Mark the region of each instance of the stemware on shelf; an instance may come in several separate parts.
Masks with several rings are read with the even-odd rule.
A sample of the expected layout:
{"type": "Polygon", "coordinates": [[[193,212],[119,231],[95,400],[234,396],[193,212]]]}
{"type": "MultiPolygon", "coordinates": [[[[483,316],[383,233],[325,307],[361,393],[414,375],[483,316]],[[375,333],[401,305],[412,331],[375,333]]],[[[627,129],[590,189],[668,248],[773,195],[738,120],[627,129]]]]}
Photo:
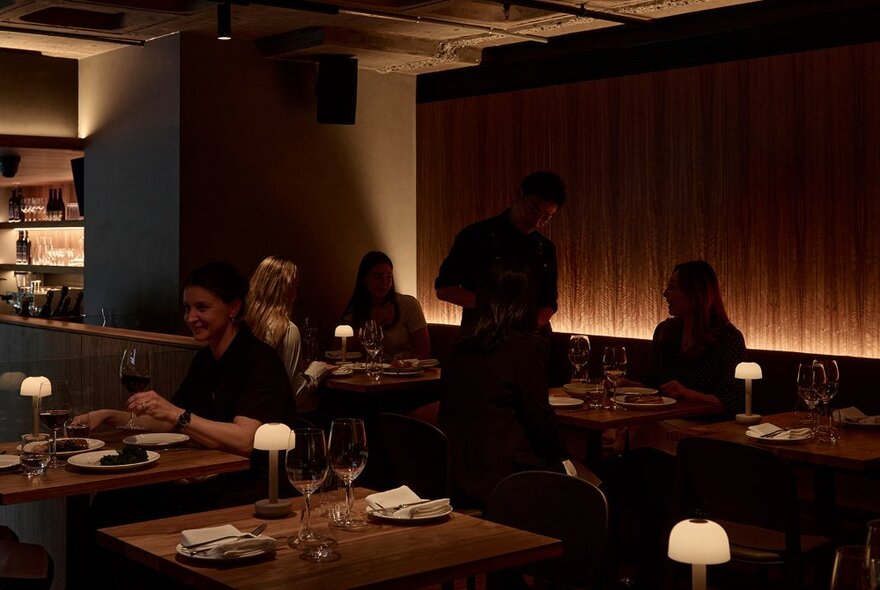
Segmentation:
{"type": "Polygon", "coordinates": [[[588,374],[587,365],[589,360],[590,348],[590,342],[587,335],[579,334],[575,334],[570,337],[568,351],[568,357],[573,367],[572,383],[584,383],[588,381],[588,374]]]}
{"type": "Polygon", "coordinates": [[[817,390],[822,410],[819,417],[819,423],[816,430],[818,441],[833,444],[837,442],[840,434],[834,423],[830,403],[833,398],[837,393],[839,386],[840,372],[837,362],[830,358],[822,358],[814,361],[821,381],[821,386],[817,390]],[[819,366],[822,371],[818,371],[819,366]]]}
{"type": "Polygon", "coordinates": [[[353,480],[358,477],[366,466],[368,451],[364,420],[356,418],[333,419],[331,426],[328,455],[330,466],[345,486],[345,511],[341,518],[332,522],[332,526],[349,530],[357,530],[369,526],[365,521],[353,518],[352,511],[354,500],[352,485],[353,480]]]}
{"type": "Polygon", "coordinates": [[[610,404],[609,409],[616,410],[617,406],[615,399],[617,387],[626,375],[627,357],[625,347],[609,347],[605,348],[603,356],[603,369],[605,378],[610,384],[610,404]]]}
{"type": "Polygon", "coordinates": [[[58,434],[63,428],[70,417],[72,411],[67,383],[62,381],[58,381],[52,384],[52,392],[49,396],[40,398],[40,409],[39,414],[41,423],[52,432],[50,469],[65,465],[57,459],[57,440],[58,434]]]}
{"type": "Polygon", "coordinates": [[[311,527],[312,495],[318,490],[328,474],[328,458],[323,430],[313,428],[293,429],[294,447],[287,451],[285,465],[288,478],[294,488],[304,496],[304,508],[301,514],[301,521],[298,536],[288,538],[288,545],[302,552],[303,559],[316,562],[331,560],[332,550],[338,542],[333,537],[316,533],[311,527]]]}
{"type": "Polygon", "coordinates": [[[371,381],[378,382],[382,375],[381,356],[384,340],[384,335],[382,327],[377,321],[372,319],[366,321],[364,325],[359,330],[359,337],[362,345],[369,357],[366,366],[366,371],[371,381]]]}
{"type": "MultiPolygon", "coordinates": [[[[130,347],[124,350],[120,363],[119,376],[122,384],[130,394],[138,393],[148,389],[151,379],[151,366],[150,351],[140,348],[130,347]]],[[[121,428],[131,430],[143,429],[135,422],[136,414],[132,411],[128,422],[121,428]]]]}

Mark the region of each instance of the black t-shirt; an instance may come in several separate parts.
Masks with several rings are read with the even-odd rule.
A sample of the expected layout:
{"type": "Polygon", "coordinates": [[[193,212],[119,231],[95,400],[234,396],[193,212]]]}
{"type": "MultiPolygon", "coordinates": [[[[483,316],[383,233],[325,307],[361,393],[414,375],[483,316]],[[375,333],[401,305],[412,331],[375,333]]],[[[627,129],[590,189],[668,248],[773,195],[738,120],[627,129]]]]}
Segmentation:
{"type": "MultiPolygon", "coordinates": [[[[529,269],[538,307],[550,307],[555,311],[558,307],[557,277],[558,273],[554,243],[536,231],[525,235],[510,223],[508,209],[500,215],[469,225],[457,235],[449,253],[441,265],[438,276],[435,280],[435,289],[452,286],[460,286],[475,293],[480,279],[495,260],[506,258],[523,260],[529,269]]],[[[465,308],[462,314],[462,325],[468,325],[475,320],[475,309],[465,308]]]]}

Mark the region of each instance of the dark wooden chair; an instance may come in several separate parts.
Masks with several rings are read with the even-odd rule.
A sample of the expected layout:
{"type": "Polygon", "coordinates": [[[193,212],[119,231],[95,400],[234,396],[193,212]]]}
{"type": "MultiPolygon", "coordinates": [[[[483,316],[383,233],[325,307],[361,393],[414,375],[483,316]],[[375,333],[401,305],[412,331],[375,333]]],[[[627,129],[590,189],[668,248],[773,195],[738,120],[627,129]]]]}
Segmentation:
{"type": "Polygon", "coordinates": [[[54,563],[51,557],[41,545],[19,542],[16,534],[8,527],[0,526],[0,587],[4,590],[50,590],[54,576],[54,563]]]}
{"type": "Polygon", "coordinates": [[[569,588],[602,588],[606,573],[603,565],[608,543],[608,505],[604,493],[593,485],[578,478],[554,472],[530,471],[512,474],[497,484],[490,497],[486,515],[489,520],[520,529],[563,540],[563,557],[524,567],[520,571],[535,578],[536,582],[569,588]]]}
{"type": "Polygon", "coordinates": [[[405,484],[421,497],[433,499],[450,497],[450,457],[448,440],[445,434],[433,425],[409,416],[389,413],[381,413],[377,416],[378,434],[377,444],[371,444],[371,454],[376,453],[383,483],[391,487],[405,484]]]}
{"type": "MultiPolygon", "coordinates": [[[[817,534],[807,534],[802,527],[794,472],[787,463],[771,451],[751,445],[701,438],[686,438],[678,444],[678,503],[681,518],[700,517],[717,521],[727,532],[731,545],[731,560],[758,565],[764,581],[769,566],[780,566],[784,568],[786,588],[801,590],[804,565],[822,556],[828,560],[827,566],[816,566],[817,575],[829,568],[833,546],[831,540],[817,534]]],[[[822,587],[819,579],[815,587],[822,587]]]]}

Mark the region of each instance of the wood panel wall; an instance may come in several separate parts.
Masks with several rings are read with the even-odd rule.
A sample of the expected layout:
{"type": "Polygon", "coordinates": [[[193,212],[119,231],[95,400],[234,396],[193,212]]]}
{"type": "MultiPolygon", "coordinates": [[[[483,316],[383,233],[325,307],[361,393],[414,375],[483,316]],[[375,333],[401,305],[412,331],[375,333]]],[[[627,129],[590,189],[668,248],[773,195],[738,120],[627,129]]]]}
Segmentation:
{"type": "Polygon", "coordinates": [[[501,211],[516,197],[519,180],[532,170],[555,169],[567,182],[569,200],[544,232],[558,244],[560,272],[560,309],[553,323],[556,330],[647,338],[667,312],[661,294],[674,263],[703,257],[717,268],[730,318],[744,331],[748,347],[880,358],[880,178],[880,43],[831,49],[417,105],[419,292],[429,322],[458,323],[458,310],[435,300],[432,280],[457,231],[469,223],[501,211]]]}

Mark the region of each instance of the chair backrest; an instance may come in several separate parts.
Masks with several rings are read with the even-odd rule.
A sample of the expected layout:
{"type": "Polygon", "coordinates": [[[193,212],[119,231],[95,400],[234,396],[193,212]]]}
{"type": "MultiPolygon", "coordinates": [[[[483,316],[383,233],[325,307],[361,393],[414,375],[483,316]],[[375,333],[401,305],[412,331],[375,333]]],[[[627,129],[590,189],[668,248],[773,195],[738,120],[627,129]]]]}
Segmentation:
{"type": "Polygon", "coordinates": [[[548,582],[569,587],[588,588],[601,588],[605,571],[603,565],[608,539],[608,506],[604,493],[593,485],[581,479],[555,472],[539,471],[526,471],[510,475],[497,484],[490,497],[486,516],[491,521],[562,540],[564,553],[562,557],[533,565],[526,568],[527,573],[548,582]]]}
{"type": "Polygon", "coordinates": [[[378,432],[378,444],[371,445],[371,454],[376,453],[376,458],[381,464],[379,471],[384,479],[383,483],[391,487],[405,484],[421,497],[435,499],[450,496],[450,459],[448,439],[442,431],[429,423],[407,416],[389,413],[381,413],[377,416],[378,432]]]}
{"type": "Polygon", "coordinates": [[[678,484],[679,506],[682,517],[697,516],[705,518],[761,527],[785,533],[787,554],[792,558],[800,554],[800,532],[796,480],[791,467],[773,452],[748,444],[694,437],[681,440],[678,446],[678,484]]]}

